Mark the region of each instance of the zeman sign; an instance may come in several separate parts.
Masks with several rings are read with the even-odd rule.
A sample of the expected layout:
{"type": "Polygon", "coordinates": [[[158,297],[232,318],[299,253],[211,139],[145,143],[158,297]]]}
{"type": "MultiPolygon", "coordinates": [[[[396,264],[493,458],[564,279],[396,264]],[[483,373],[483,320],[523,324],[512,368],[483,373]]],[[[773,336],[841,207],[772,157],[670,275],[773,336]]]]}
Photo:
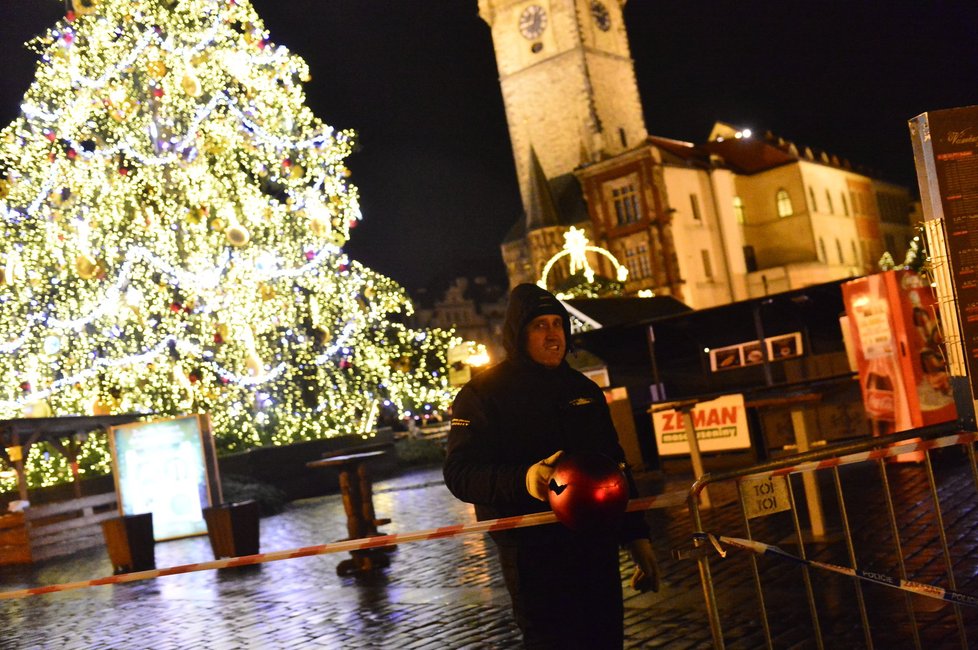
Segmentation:
{"type": "MultiPolygon", "coordinates": [[[[699,403],[692,409],[691,414],[700,452],[711,452],[750,448],[749,432],[746,417],[743,396],[739,394],[724,396],[708,402],[699,403]]],[[[659,455],[681,455],[690,453],[685,420],[681,410],[663,410],[652,411],[652,419],[659,455]]],[[[668,403],[660,406],[669,407],[668,403]]]]}

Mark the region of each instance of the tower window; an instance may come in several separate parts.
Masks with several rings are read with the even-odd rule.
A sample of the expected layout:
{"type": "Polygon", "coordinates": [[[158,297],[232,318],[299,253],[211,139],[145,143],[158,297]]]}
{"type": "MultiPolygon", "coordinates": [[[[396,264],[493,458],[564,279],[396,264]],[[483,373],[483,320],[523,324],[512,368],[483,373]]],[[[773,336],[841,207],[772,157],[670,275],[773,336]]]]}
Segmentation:
{"type": "Polygon", "coordinates": [[[792,216],[793,214],[793,206],[789,194],[784,188],[780,188],[776,194],[777,215],[782,218],[792,216]]]}
{"type": "Polygon", "coordinates": [[[850,213],[848,203],[845,192],[842,192],[841,195],[842,203],[845,217],[850,217],[850,213]]]}
{"type": "Polygon", "coordinates": [[[627,136],[623,127],[619,127],[618,132],[622,148],[627,148],[628,145],[627,140],[627,136]]]}
{"type": "Polygon", "coordinates": [[[828,189],[826,189],[827,208],[830,214],[834,214],[834,208],[832,198],[830,193],[828,189]]]}
{"type": "Polygon", "coordinates": [[[700,221],[702,217],[701,216],[700,208],[698,200],[698,196],[695,194],[690,194],[690,200],[692,215],[695,220],[700,221]]]}
{"type": "Polygon", "coordinates": [[[701,249],[701,255],[703,266],[704,271],[704,275],[706,279],[711,281],[714,279],[710,257],[709,250],[701,249]]]}
{"type": "Polygon", "coordinates": [[[827,263],[827,253],[825,244],[824,239],[820,237],[819,240],[819,261],[823,263],[827,263]]]}
{"type": "Polygon", "coordinates": [[[810,185],[808,189],[810,204],[810,208],[812,212],[817,212],[818,209],[814,192],[812,187],[810,185]]]}
{"type": "Polygon", "coordinates": [[[836,245],[839,262],[841,264],[845,264],[842,247],[840,242],[837,237],[835,241],[836,245]]]}
{"type": "Polygon", "coordinates": [[[733,206],[734,214],[738,224],[744,225],[745,221],[745,209],[743,201],[740,196],[733,196],[733,206]]]}

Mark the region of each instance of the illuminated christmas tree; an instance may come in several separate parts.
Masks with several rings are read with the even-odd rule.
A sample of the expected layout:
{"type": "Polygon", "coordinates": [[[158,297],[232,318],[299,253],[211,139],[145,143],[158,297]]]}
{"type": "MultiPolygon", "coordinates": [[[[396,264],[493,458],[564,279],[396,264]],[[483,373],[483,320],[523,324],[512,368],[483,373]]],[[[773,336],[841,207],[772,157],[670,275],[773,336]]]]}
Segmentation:
{"type": "MultiPolygon", "coordinates": [[[[327,127],[304,104],[305,61],[271,40],[249,0],[74,0],[64,20],[31,44],[41,57],[18,118],[0,133],[0,417],[121,412],[210,413],[219,447],[225,451],[368,431],[384,404],[406,410],[444,407],[450,395],[444,369],[449,333],[413,331],[399,323],[412,309],[405,292],[392,281],[348,259],[341,249],[360,217],[357,194],[343,161],[351,151],[352,133],[327,127]]],[[[46,484],[69,472],[35,446],[30,462],[46,484]]],[[[105,451],[89,440],[81,457],[82,470],[105,470],[105,451]]]]}

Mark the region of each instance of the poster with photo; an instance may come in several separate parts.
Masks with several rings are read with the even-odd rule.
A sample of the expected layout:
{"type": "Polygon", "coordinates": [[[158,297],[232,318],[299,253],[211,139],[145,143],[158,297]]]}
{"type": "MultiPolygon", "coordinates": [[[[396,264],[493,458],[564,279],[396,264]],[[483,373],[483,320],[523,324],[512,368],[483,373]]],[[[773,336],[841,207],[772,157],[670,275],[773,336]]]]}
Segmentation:
{"type": "Polygon", "coordinates": [[[804,352],[801,332],[795,332],[785,334],[765,338],[763,344],[757,340],[739,343],[735,345],[711,349],[709,353],[711,370],[715,372],[763,364],[765,359],[764,348],[766,348],[768,362],[775,362],[803,356],[804,352]]]}

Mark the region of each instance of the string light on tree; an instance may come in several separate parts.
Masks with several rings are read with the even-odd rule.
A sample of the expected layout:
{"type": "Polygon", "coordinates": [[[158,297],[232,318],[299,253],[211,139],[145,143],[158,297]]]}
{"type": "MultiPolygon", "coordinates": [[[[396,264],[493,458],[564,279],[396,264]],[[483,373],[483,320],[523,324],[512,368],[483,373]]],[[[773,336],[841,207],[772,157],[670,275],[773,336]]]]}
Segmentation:
{"type": "MultiPolygon", "coordinates": [[[[71,0],[65,18],[30,44],[39,57],[35,80],[23,99],[21,115],[0,133],[0,390],[0,418],[22,417],[26,411],[59,415],[99,412],[210,412],[219,448],[226,451],[369,431],[383,401],[403,410],[446,407],[452,395],[444,372],[451,333],[413,331],[402,323],[413,309],[402,287],[343,255],[342,248],[361,217],[358,195],[344,161],[353,147],[353,132],[335,130],[314,116],[305,103],[306,62],[272,40],[249,0],[71,0]]],[[[32,485],[52,484],[70,476],[60,457],[35,444],[27,461],[32,485]]],[[[105,471],[109,463],[98,440],[82,445],[80,471],[105,471]]]]}

